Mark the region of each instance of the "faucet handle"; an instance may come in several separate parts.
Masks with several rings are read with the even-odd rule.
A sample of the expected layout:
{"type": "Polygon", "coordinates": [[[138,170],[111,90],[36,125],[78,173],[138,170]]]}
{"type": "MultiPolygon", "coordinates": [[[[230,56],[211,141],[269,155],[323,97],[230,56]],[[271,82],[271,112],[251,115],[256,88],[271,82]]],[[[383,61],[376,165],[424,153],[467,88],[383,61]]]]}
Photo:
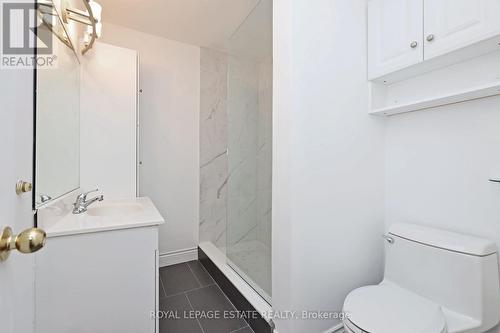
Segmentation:
{"type": "Polygon", "coordinates": [[[88,194],[96,192],[100,191],[99,190],[99,188],[96,188],[96,189],[81,193],[82,194],[78,195],[77,199],[80,200],[81,200],[85,201],[88,195],[88,194]]]}

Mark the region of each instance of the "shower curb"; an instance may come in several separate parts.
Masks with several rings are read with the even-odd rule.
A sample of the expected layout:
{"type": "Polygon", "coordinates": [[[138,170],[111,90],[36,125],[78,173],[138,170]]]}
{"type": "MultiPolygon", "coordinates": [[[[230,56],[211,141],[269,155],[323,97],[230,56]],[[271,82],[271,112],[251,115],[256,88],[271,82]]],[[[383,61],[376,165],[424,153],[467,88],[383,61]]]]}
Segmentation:
{"type": "Polygon", "coordinates": [[[198,259],[209,273],[236,308],[240,312],[256,314],[245,318],[245,319],[249,325],[254,331],[256,333],[272,333],[273,329],[271,326],[241,293],[219,269],[211,259],[206,255],[202,249],[198,247],[198,259]]]}

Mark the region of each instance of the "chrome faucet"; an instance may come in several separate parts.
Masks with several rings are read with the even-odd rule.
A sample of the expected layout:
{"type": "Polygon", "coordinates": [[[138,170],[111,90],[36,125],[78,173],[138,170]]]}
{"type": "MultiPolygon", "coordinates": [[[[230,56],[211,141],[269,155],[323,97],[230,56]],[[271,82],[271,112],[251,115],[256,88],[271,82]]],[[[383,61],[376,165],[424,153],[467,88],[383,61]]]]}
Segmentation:
{"type": "Polygon", "coordinates": [[[94,192],[98,192],[99,190],[100,189],[96,189],[91,191],[85,192],[77,196],[76,201],[73,205],[74,206],[73,210],[73,214],[80,214],[86,212],[88,207],[89,206],[94,203],[98,201],[103,201],[105,196],[101,195],[93,198],[89,200],[87,200],[87,195],[94,192]]]}

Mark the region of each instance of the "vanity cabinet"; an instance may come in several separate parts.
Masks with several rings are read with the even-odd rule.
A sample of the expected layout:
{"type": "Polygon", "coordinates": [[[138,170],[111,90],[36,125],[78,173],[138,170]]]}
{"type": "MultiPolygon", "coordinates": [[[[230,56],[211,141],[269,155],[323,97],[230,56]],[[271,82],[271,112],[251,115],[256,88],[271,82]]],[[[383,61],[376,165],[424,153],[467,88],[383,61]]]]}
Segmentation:
{"type": "MultiPolygon", "coordinates": [[[[498,39],[500,32],[500,1],[496,0],[368,0],[368,76],[370,80],[376,79],[406,68],[435,59],[441,56],[450,55],[448,59],[442,59],[427,66],[422,66],[424,72],[437,67],[442,67],[456,63],[462,60],[485,54],[499,48],[498,39]],[[451,55],[453,52],[473,45],[475,47],[460,53],[451,55]]],[[[417,69],[416,74],[421,74],[417,69]]]]}
{"type": "Polygon", "coordinates": [[[151,317],[151,312],[156,310],[158,305],[158,226],[144,227],[69,235],[49,238],[45,249],[36,255],[36,333],[108,333],[112,332],[131,333],[157,333],[157,321],[151,317]]]}

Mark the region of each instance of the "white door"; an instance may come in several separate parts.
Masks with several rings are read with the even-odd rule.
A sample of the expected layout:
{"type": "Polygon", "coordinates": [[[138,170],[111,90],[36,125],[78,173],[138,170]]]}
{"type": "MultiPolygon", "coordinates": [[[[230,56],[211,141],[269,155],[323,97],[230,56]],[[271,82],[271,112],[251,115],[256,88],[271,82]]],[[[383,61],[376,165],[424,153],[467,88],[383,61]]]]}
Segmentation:
{"type": "Polygon", "coordinates": [[[500,0],[425,0],[424,26],[425,48],[425,59],[430,59],[483,40],[492,37],[500,32],[500,0]]]}
{"type": "Polygon", "coordinates": [[[423,62],[423,0],[370,0],[368,3],[368,73],[369,79],[373,79],[418,63],[423,62]]]}
{"type": "MultiPolygon", "coordinates": [[[[32,181],[33,133],[33,70],[26,70],[0,69],[0,154],[1,158],[0,169],[0,232],[5,227],[11,227],[14,234],[34,226],[34,220],[32,212],[32,193],[17,195],[15,189],[15,185],[18,180],[32,181]]],[[[22,254],[16,251],[12,251],[8,259],[0,263],[0,333],[33,333],[34,325],[34,255],[22,254]]]]}
{"type": "MultiPolygon", "coordinates": [[[[19,179],[32,183],[33,165],[33,119],[34,73],[32,69],[6,69],[0,68],[0,213],[0,233],[6,227],[10,227],[14,235],[34,226],[34,218],[32,212],[32,193],[28,192],[20,195],[16,195],[15,186],[19,179]]],[[[22,254],[14,250],[5,261],[0,261],[0,333],[34,333],[34,255],[22,254]]],[[[10,35],[19,34],[23,29],[12,23],[10,27],[10,35]]],[[[0,18],[0,36],[5,37],[4,33],[6,24],[0,18]]],[[[6,41],[0,48],[4,55],[6,41]]],[[[7,1],[0,1],[2,6],[7,1]]],[[[15,1],[8,1],[9,5],[15,1]]]]}

